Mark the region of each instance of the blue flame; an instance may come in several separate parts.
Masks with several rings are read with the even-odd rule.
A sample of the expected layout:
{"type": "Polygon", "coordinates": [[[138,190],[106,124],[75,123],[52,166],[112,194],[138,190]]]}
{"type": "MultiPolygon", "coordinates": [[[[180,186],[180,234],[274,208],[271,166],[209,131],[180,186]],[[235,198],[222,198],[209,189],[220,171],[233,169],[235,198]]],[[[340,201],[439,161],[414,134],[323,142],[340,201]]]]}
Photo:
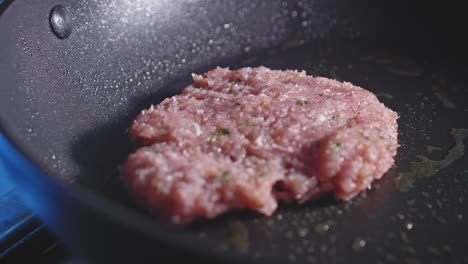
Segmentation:
{"type": "Polygon", "coordinates": [[[1,196],[6,193],[13,189],[13,185],[12,184],[7,178],[5,165],[3,160],[1,156],[0,157],[0,196],[1,196]]]}

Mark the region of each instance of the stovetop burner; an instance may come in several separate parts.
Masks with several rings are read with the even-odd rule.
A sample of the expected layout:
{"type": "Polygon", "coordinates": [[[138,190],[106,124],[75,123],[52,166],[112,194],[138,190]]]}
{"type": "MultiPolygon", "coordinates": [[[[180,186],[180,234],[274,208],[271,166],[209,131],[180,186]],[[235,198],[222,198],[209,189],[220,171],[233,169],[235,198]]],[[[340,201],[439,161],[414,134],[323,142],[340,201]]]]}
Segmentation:
{"type": "Polygon", "coordinates": [[[4,173],[0,170],[0,263],[31,263],[32,260],[35,263],[42,263],[61,264],[65,263],[70,264],[81,264],[84,262],[71,256],[52,236],[45,227],[34,215],[31,211],[26,208],[17,194],[14,187],[4,178],[4,173]]]}

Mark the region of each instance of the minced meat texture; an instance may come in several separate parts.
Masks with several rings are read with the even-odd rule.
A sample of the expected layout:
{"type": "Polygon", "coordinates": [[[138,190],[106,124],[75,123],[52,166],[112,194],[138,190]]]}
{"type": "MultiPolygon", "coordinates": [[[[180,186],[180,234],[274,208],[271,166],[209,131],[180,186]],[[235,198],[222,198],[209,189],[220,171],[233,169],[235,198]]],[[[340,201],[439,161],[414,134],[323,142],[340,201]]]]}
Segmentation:
{"type": "Polygon", "coordinates": [[[393,164],[397,149],[397,114],[380,103],[374,94],[359,87],[325,78],[309,76],[305,72],[272,70],[264,67],[233,70],[217,68],[203,75],[193,75],[194,83],[184,89],[181,94],[164,100],[159,104],[141,112],[134,122],[129,132],[130,137],[141,144],[141,148],[131,154],[123,167],[123,178],[132,195],[153,213],[175,224],[187,224],[197,219],[212,218],[233,209],[249,209],[269,216],[277,209],[278,201],[304,203],[331,191],[337,199],[347,200],[369,187],[374,179],[379,179],[393,164]]]}

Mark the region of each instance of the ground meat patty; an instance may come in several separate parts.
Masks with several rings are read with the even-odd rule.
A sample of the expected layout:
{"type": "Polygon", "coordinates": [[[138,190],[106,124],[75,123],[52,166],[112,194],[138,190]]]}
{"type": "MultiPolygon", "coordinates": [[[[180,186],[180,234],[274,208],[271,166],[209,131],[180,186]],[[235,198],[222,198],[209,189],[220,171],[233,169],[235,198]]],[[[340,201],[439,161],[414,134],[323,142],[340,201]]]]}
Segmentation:
{"type": "Polygon", "coordinates": [[[397,147],[397,114],[380,103],[375,95],[359,87],[329,79],[309,76],[305,72],[272,70],[263,67],[234,70],[218,68],[203,75],[193,75],[194,83],[183,90],[182,94],[166,99],[157,106],[153,106],[139,114],[129,132],[130,137],[143,146],[130,156],[123,168],[124,181],[135,198],[154,213],[176,224],[186,224],[200,218],[212,218],[232,209],[249,209],[270,216],[277,207],[277,201],[302,203],[332,191],[336,198],[347,200],[369,187],[374,179],[379,179],[393,165],[397,147]]]}

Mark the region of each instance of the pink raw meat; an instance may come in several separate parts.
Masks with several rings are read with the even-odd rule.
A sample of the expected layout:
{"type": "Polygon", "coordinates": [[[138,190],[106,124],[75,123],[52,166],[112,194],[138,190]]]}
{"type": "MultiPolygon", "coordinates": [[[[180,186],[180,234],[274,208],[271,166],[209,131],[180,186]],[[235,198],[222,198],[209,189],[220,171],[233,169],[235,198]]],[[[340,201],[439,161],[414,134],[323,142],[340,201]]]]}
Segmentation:
{"type": "Polygon", "coordinates": [[[263,67],[234,70],[218,68],[203,75],[193,75],[194,83],[183,90],[182,94],[166,99],[158,105],[143,111],[136,119],[129,133],[131,138],[141,143],[142,147],[130,155],[123,169],[124,181],[134,197],[156,215],[160,216],[175,224],[186,224],[201,218],[213,218],[231,209],[249,209],[269,216],[277,209],[277,201],[302,203],[332,191],[336,198],[347,200],[369,187],[374,179],[379,179],[393,164],[397,149],[397,114],[380,103],[374,94],[357,86],[324,78],[308,76],[305,72],[272,70],[263,67]]]}

